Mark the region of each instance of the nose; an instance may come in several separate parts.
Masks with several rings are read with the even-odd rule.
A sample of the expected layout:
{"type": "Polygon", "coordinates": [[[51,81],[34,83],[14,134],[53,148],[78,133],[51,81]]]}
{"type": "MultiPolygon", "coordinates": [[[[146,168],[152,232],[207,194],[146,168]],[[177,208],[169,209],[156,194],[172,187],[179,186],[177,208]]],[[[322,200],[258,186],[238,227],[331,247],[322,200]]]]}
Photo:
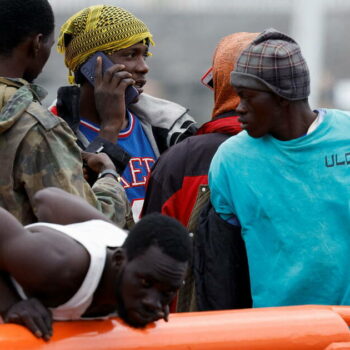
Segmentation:
{"type": "Polygon", "coordinates": [[[246,109],[244,103],[243,104],[242,99],[239,104],[236,108],[236,110],[237,114],[242,115],[246,113],[246,109]]]}
{"type": "Polygon", "coordinates": [[[161,299],[158,293],[154,292],[150,292],[143,298],[142,303],[146,310],[146,311],[151,313],[156,314],[161,318],[164,317],[163,307],[162,306],[161,299]]]}
{"type": "Polygon", "coordinates": [[[139,73],[146,74],[147,74],[149,70],[149,66],[148,66],[144,57],[142,55],[138,61],[136,69],[139,73]]]}

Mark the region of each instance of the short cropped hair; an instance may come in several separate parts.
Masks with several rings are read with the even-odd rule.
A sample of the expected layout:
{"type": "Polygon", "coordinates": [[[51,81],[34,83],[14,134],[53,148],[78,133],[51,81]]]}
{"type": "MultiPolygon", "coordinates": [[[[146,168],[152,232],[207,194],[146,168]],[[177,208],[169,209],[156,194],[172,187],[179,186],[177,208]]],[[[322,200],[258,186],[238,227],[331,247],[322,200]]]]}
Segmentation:
{"type": "Polygon", "coordinates": [[[142,254],[150,247],[154,245],[159,247],[162,252],[178,261],[183,262],[189,261],[191,257],[191,240],[188,231],[180,222],[173,218],[156,213],[152,213],[145,216],[132,228],[125,241],[123,247],[126,251],[127,257],[129,261],[142,254]]]}
{"type": "Polygon", "coordinates": [[[50,35],[54,30],[54,16],[51,6],[47,0],[0,0],[0,54],[5,55],[10,55],[15,47],[16,47],[31,35],[42,34],[46,37],[50,35]]]}

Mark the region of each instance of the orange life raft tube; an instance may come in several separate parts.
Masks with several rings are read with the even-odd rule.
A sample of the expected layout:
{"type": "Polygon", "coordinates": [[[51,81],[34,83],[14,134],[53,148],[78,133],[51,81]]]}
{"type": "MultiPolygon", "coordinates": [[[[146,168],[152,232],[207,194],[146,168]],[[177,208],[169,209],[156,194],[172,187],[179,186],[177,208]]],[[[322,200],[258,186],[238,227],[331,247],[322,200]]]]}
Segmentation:
{"type": "Polygon", "coordinates": [[[144,329],[134,329],[127,326],[117,318],[101,321],[55,322],[53,326],[54,335],[48,343],[34,337],[28,330],[21,326],[10,324],[0,325],[0,349],[11,350],[23,349],[66,350],[80,349],[89,350],[133,350],[149,349],[156,350],[162,349],[173,350],[220,350],[227,349],[254,350],[281,349],[285,350],[304,349],[341,350],[350,349],[350,307],[334,306],[311,306],[299,306],[206,312],[171,314],[169,324],[162,321],[149,325],[144,329]]]}

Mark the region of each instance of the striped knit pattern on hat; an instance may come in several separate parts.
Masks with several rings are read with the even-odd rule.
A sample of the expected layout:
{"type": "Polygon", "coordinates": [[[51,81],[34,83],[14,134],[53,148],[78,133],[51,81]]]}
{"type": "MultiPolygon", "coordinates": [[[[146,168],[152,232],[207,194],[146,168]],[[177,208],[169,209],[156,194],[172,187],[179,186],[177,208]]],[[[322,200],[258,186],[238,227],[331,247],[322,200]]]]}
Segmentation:
{"type": "Polygon", "coordinates": [[[96,5],[83,9],[71,17],[62,25],[57,46],[58,53],[65,53],[65,63],[69,70],[73,72],[93,54],[98,51],[109,53],[132,46],[137,43],[148,39],[151,44],[154,45],[152,35],[147,27],[144,23],[129,12],[119,7],[104,5],[96,5]]]}
{"type": "Polygon", "coordinates": [[[302,100],[307,98],[310,93],[310,80],[308,67],[301,53],[299,45],[290,37],[272,28],[270,28],[261,33],[241,54],[237,61],[234,71],[231,74],[231,84],[235,87],[247,88],[264,91],[272,92],[288,100],[302,100]]]}

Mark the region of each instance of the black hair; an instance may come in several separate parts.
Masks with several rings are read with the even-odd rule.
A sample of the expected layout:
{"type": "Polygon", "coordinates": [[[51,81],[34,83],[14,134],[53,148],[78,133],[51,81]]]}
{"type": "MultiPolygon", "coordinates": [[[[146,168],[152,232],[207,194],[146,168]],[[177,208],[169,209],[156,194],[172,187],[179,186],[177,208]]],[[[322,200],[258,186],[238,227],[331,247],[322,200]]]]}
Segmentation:
{"type": "Polygon", "coordinates": [[[123,245],[126,251],[127,257],[129,261],[145,252],[150,247],[154,245],[158,246],[162,252],[178,261],[183,262],[189,261],[191,254],[191,240],[188,231],[180,222],[173,218],[157,213],[153,213],[145,216],[132,228],[123,245]]]}
{"type": "Polygon", "coordinates": [[[13,50],[16,47],[31,35],[42,34],[47,38],[54,30],[54,16],[51,6],[47,0],[0,0],[0,54],[5,55],[9,55],[13,50]]]}

